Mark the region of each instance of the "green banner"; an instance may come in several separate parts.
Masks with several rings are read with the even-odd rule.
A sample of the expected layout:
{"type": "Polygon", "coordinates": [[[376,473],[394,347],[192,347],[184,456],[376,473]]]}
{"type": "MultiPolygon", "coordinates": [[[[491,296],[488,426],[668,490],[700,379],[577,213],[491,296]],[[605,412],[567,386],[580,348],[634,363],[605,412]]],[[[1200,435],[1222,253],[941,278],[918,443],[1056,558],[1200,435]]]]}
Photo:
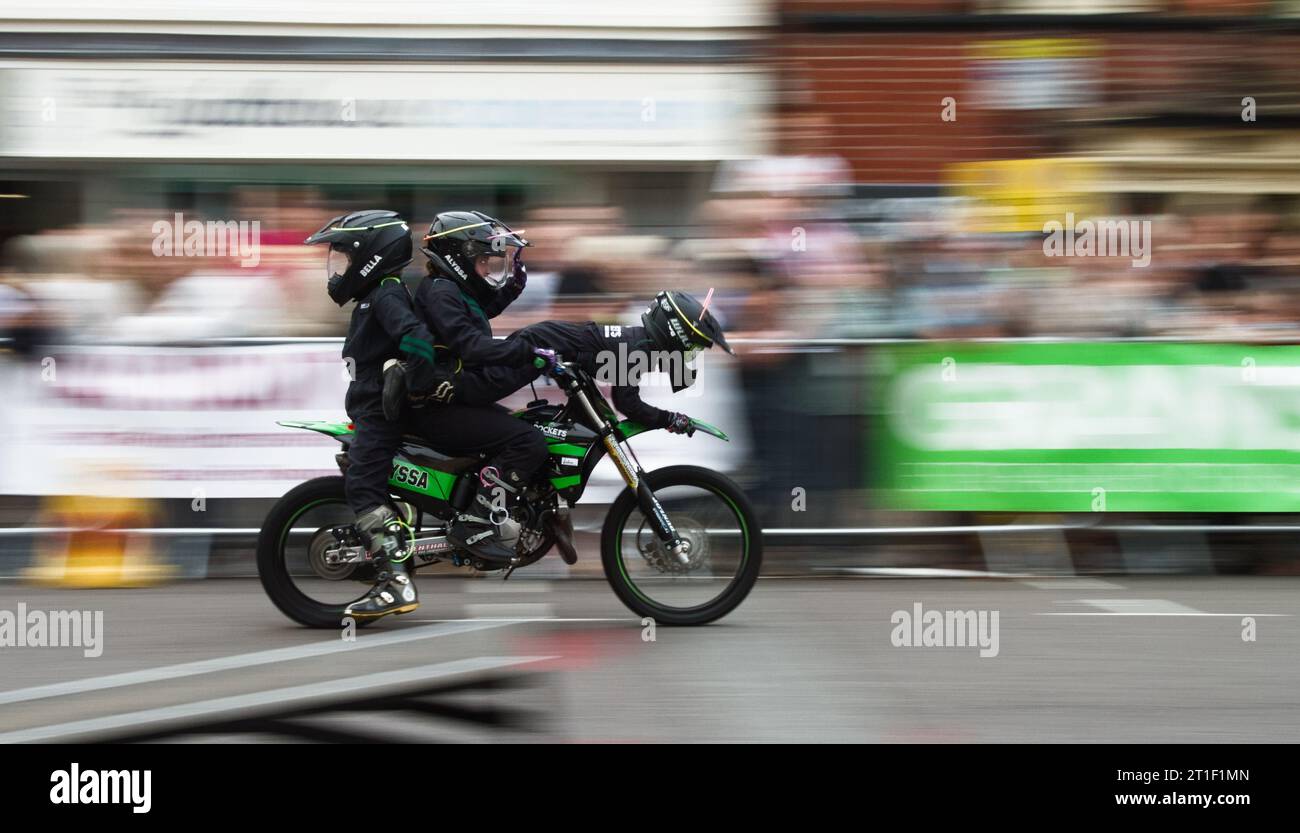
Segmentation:
{"type": "Polygon", "coordinates": [[[930,343],[882,346],[877,351],[882,416],[876,421],[872,476],[884,506],[901,509],[1037,512],[1300,512],[1300,346],[1173,343],[930,343]]]}

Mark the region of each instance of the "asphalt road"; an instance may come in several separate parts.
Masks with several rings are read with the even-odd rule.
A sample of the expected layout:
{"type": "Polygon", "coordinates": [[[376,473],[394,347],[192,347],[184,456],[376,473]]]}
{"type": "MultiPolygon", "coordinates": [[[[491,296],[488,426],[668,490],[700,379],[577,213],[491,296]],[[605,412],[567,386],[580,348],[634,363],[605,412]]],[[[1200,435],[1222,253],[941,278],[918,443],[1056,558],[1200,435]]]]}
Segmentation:
{"type": "Polygon", "coordinates": [[[1300,735],[1300,580],[1277,577],[988,579],[835,578],[762,580],[745,604],[723,621],[701,628],[656,628],[651,635],[600,580],[422,578],[422,609],[343,638],[339,633],[300,629],[277,613],[254,580],[206,580],[142,590],[61,590],[0,583],[0,609],[103,611],[102,655],[88,658],[79,647],[0,647],[0,742],[118,738],[202,728],[188,740],[283,740],[284,735],[243,735],[252,719],[283,719],[286,710],[317,710],[281,721],[317,738],[340,732],[390,739],[493,741],[766,741],[1297,742],[1300,735]],[[895,647],[900,610],[912,613],[984,610],[988,637],[997,611],[996,652],[966,647],[895,647]],[[425,705],[398,711],[360,707],[392,694],[411,694],[425,705]]]}

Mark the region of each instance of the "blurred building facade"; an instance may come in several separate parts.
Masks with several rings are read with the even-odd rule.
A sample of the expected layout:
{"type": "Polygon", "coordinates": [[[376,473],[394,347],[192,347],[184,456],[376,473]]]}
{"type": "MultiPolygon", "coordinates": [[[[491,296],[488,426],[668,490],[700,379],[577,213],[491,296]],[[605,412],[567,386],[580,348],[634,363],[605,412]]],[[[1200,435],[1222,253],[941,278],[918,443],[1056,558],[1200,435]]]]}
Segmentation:
{"type": "Polygon", "coordinates": [[[323,296],[321,259],[299,242],[332,215],[364,206],[396,208],[420,228],[440,209],[478,207],[528,232],[529,292],[495,323],[498,334],[543,317],[631,323],[654,291],[666,286],[715,295],[715,308],[742,349],[719,399],[734,408],[750,484],[773,525],[861,524],[877,464],[871,433],[881,410],[877,342],[886,339],[1171,337],[1204,340],[1300,339],[1300,90],[1300,3],[1238,0],[736,0],[718,3],[559,0],[445,8],[416,2],[197,2],[174,7],[124,0],[107,23],[67,0],[6,12],[0,40],[0,296],[3,324],[17,340],[172,342],[223,336],[341,336],[346,317],[323,296]],[[1044,248],[1045,223],[1073,217],[1149,224],[1147,264],[1127,255],[1053,257],[1044,248]],[[253,265],[229,253],[159,257],[154,226],[181,220],[259,222],[261,249],[253,265]],[[794,487],[813,495],[803,516],[789,508],[794,487]]]}
{"type": "Polygon", "coordinates": [[[38,9],[10,9],[0,41],[1,246],[8,283],[40,296],[51,316],[32,325],[106,337],[340,334],[343,320],[318,291],[319,264],[298,242],[330,215],[366,204],[395,208],[421,226],[439,209],[474,206],[529,229],[534,287],[502,323],[506,328],[544,316],[620,319],[661,285],[718,290],[731,327],[753,337],[1145,336],[1284,337],[1294,332],[1300,260],[1300,91],[1293,82],[1300,45],[1300,3],[1251,0],[739,0],[703,5],[676,0],[650,8],[632,0],[437,8],[402,0],[359,5],[340,2],[119,4],[112,24],[91,18],[78,3],[57,0],[38,9]],[[1043,251],[1043,224],[1070,216],[1119,218],[1152,224],[1149,265],[1121,257],[1051,258],[1043,251]],[[261,249],[255,265],[223,254],[171,260],[152,251],[155,224],[194,220],[259,222],[261,249]],[[216,297],[268,276],[270,315],[238,315],[216,297]]]}
{"type": "Polygon", "coordinates": [[[4,127],[0,142],[11,190],[32,193],[28,209],[7,222],[5,236],[74,222],[105,222],[124,207],[154,208],[160,203],[220,216],[241,210],[236,186],[299,187],[332,199],[379,199],[415,215],[467,200],[504,214],[526,205],[557,203],[621,204],[636,224],[670,223],[709,182],[703,170],[716,161],[756,153],[763,135],[755,121],[766,106],[762,74],[751,63],[768,14],[761,3],[742,0],[704,6],[676,1],[648,10],[636,2],[559,2],[540,10],[526,2],[452,8],[397,0],[373,3],[314,2],[160,4],[129,1],[114,7],[115,24],[104,28],[77,2],[8,11],[3,79],[4,127]]]}

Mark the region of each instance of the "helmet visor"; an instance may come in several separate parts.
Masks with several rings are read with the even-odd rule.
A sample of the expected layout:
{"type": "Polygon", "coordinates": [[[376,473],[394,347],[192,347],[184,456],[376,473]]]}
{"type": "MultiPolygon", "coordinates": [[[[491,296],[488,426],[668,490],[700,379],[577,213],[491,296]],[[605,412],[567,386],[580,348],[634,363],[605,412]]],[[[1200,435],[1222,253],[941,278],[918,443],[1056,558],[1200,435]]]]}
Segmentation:
{"type": "Polygon", "coordinates": [[[327,277],[332,277],[336,275],[344,275],[350,267],[351,259],[351,254],[347,251],[331,248],[328,253],[327,260],[327,277]]]}
{"type": "Polygon", "coordinates": [[[516,263],[523,249],[517,245],[504,243],[498,247],[494,245],[491,251],[478,255],[473,262],[476,274],[496,290],[503,287],[513,274],[516,263]]]}

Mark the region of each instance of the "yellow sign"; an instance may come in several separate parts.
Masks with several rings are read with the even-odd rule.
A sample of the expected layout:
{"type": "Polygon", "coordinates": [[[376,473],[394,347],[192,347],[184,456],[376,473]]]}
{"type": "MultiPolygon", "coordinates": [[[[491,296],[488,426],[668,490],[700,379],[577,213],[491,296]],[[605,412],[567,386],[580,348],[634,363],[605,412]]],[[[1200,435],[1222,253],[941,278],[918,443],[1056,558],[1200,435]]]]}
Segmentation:
{"type": "Polygon", "coordinates": [[[1101,53],[1101,45],[1095,40],[1072,38],[1032,38],[985,41],[970,44],[970,56],[976,59],[1011,60],[1080,58],[1089,58],[1098,57],[1101,53]]]}
{"type": "Polygon", "coordinates": [[[1037,159],[984,161],[949,165],[947,169],[949,186],[954,195],[967,198],[972,204],[966,215],[963,230],[972,233],[1007,233],[1042,232],[1044,223],[1055,218],[1059,223],[1068,211],[1080,219],[1100,213],[1100,206],[1095,195],[1086,187],[1097,179],[1097,163],[1088,160],[1068,158],[1037,159]]]}

